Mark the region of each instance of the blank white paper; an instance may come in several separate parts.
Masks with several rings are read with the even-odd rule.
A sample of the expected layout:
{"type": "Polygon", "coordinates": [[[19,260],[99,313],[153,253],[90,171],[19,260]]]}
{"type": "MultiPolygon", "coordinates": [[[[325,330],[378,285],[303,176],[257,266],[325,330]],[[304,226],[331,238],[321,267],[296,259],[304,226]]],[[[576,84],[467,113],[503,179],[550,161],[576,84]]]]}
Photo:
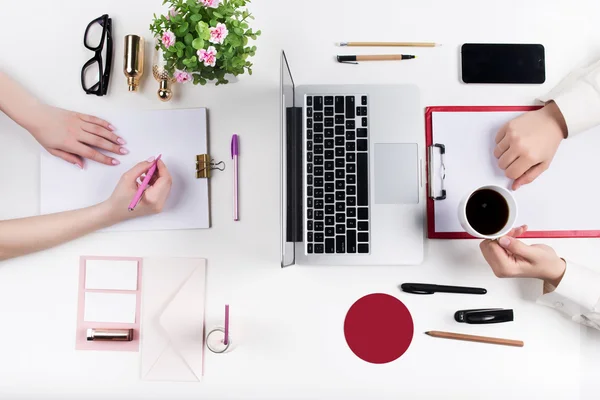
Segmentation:
{"type": "MultiPolygon", "coordinates": [[[[600,128],[595,128],[562,142],[550,168],[531,184],[522,187],[513,193],[518,204],[517,225],[527,224],[532,231],[600,230],[600,214],[597,204],[600,193],[600,186],[596,183],[599,169],[598,156],[600,150],[600,128]]],[[[435,201],[435,232],[463,232],[458,219],[458,206],[461,199],[471,191],[482,185],[496,184],[510,189],[512,182],[497,165],[497,161],[493,154],[496,134],[503,125],[523,112],[434,112],[432,116],[433,130],[433,143],[443,143],[446,147],[445,163],[446,171],[445,188],[447,192],[447,200],[435,201]]],[[[439,174],[441,169],[437,163],[434,167],[434,174],[439,174]]],[[[434,179],[438,188],[439,177],[434,179]]]]}
{"type": "Polygon", "coordinates": [[[85,287],[87,289],[122,290],[137,290],[138,276],[138,262],[131,260],[86,260],[85,287]]]}
{"type": "Polygon", "coordinates": [[[136,294],[105,293],[85,292],[85,303],[84,320],[88,322],[128,323],[135,323],[136,307],[136,294]]]}
{"type": "Polygon", "coordinates": [[[139,162],[160,154],[172,177],[172,186],[169,198],[162,213],[129,220],[107,229],[109,231],[126,231],[209,228],[208,179],[196,179],[196,155],[207,153],[207,128],[206,109],[183,109],[181,110],[158,110],[150,111],[118,110],[98,116],[110,122],[116,127],[116,133],[124,138],[130,154],[122,156],[110,154],[122,163],[117,166],[107,166],[86,159],[85,170],[81,171],[72,165],[43,151],[41,159],[41,213],[44,214],[76,209],[97,204],[109,198],[121,176],[139,162]]]}

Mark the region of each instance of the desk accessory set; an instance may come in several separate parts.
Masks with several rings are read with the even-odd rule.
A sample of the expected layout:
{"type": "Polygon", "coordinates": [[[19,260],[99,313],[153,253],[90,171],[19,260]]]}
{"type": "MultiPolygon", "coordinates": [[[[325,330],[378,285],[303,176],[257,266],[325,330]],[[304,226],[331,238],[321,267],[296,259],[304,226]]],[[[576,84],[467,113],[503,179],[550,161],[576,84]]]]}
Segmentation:
{"type": "MultiPolygon", "coordinates": [[[[150,28],[155,38],[152,62],[152,74],[159,84],[158,98],[165,102],[173,99],[172,84],[191,82],[195,85],[205,85],[212,80],[217,85],[230,83],[228,77],[247,73],[252,75],[252,62],[247,59],[255,54],[256,47],[248,45],[248,39],[256,39],[262,32],[252,30],[246,21],[253,17],[245,10],[223,8],[218,0],[204,0],[199,3],[166,1],[171,7],[166,15],[155,16],[150,28]]],[[[84,45],[95,54],[82,68],[82,87],[87,94],[106,95],[110,77],[112,56],[112,21],[106,14],[91,23],[86,30],[84,45]],[[101,26],[101,40],[96,47],[88,40],[88,31],[93,24],[101,26]],[[90,85],[84,82],[87,71],[95,64],[99,65],[98,81],[90,85]],[[106,61],[99,55],[104,45],[109,51],[106,61]]],[[[126,35],[125,39],[123,71],[126,78],[129,92],[138,92],[144,72],[144,37],[137,35],[126,35]]],[[[513,310],[489,308],[485,309],[459,310],[454,314],[456,322],[471,324],[489,324],[513,321],[513,310]]],[[[120,329],[86,328],[86,340],[92,342],[132,342],[136,336],[136,329],[120,329]]],[[[223,353],[229,350],[231,342],[229,331],[229,305],[226,305],[224,326],[212,329],[206,336],[206,345],[213,353],[223,353]]],[[[420,284],[402,284],[402,291],[417,294],[447,293],[486,294],[486,289],[420,284]]],[[[509,340],[434,331],[427,331],[429,336],[512,346],[523,346],[522,342],[509,340]]],[[[355,63],[359,61],[383,61],[416,59],[417,55],[397,54],[382,55],[339,55],[336,60],[341,63],[355,63]]],[[[341,47],[416,47],[433,48],[441,45],[425,42],[342,42],[341,47]]],[[[234,166],[233,206],[235,222],[239,220],[238,182],[238,135],[233,135],[231,153],[234,166]]],[[[207,153],[196,156],[196,178],[209,178],[211,169],[220,169],[219,165],[207,153]]],[[[434,162],[432,154],[438,148],[443,161],[446,145],[439,143],[429,143],[430,154],[429,161],[430,169],[434,162]]],[[[427,202],[445,200],[447,188],[442,186],[439,196],[431,195],[427,202]]],[[[132,211],[143,194],[143,187],[129,207],[132,211]]],[[[433,193],[433,183],[430,178],[429,187],[433,193]]],[[[428,218],[429,223],[433,223],[434,218],[428,218]]],[[[434,176],[429,168],[429,176],[434,176]]]]}

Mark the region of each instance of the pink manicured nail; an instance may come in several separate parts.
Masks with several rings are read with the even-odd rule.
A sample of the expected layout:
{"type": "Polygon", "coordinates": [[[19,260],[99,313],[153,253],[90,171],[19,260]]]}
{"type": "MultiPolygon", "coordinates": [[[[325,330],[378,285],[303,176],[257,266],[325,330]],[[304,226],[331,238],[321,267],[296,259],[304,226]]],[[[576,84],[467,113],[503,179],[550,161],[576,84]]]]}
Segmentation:
{"type": "Polygon", "coordinates": [[[155,159],[155,157],[153,156],[149,158],[148,157],[147,162],[153,162],[155,159]]]}
{"type": "Polygon", "coordinates": [[[115,159],[112,159],[112,164],[115,165],[119,165],[120,163],[121,162],[115,159]]]}
{"type": "Polygon", "coordinates": [[[78,167],[78,169],[83,170],[83,166],[77,163],[72,164],[78,167]]]}
{"type": "Polygon", "coordinates": [[[126,141],[124,139],[120,138],[118,138],[117,140],[117,144],[118,143],[121,145],[125,145],[126,143],[126,141]]]}
{"type": "Polygon", "coordinates": [[[123,147],[122,147],[119,149],[120,153],[124,155],[129,154],[129,150],[123,147]]]}
{"type": "Polygon", "coordinates": [[[112,125],[110,123],[108,127],[111,131],[115,131],[117,129],[112,125]]]}

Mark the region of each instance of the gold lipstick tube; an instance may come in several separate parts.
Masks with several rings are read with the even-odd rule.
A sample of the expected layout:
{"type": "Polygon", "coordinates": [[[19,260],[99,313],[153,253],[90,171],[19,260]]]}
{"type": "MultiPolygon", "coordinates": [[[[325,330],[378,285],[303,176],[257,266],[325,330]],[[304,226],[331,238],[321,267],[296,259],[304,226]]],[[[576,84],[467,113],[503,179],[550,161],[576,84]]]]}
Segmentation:
{"type": "Polygon", "coordinates": [[[87,341],[133,341],[133,329],[95,329],[87,329],[87,341]]]}
{"type": "Polygon", "coordinates": [[[124,65],[123,69],[124,73],[127,78],[128,88],[129,91],[138,91],[139,83],[144,71],[144,41],[143,37],[136,35],[125,35],[124,52],[124,65]]]}

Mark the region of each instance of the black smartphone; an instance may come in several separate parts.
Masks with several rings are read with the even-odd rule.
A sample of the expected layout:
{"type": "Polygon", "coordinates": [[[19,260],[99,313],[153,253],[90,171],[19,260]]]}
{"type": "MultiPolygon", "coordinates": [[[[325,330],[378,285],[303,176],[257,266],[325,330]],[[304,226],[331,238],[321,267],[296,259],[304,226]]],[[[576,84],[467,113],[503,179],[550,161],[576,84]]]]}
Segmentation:
{"type": "Polygon", "coordinates": [[[517,84],[541,84],[545,82],[545,50],[542,44],[484,44],[468,43],[463,45],[461,49],[462,79],[464,83],[517,84]]]}

